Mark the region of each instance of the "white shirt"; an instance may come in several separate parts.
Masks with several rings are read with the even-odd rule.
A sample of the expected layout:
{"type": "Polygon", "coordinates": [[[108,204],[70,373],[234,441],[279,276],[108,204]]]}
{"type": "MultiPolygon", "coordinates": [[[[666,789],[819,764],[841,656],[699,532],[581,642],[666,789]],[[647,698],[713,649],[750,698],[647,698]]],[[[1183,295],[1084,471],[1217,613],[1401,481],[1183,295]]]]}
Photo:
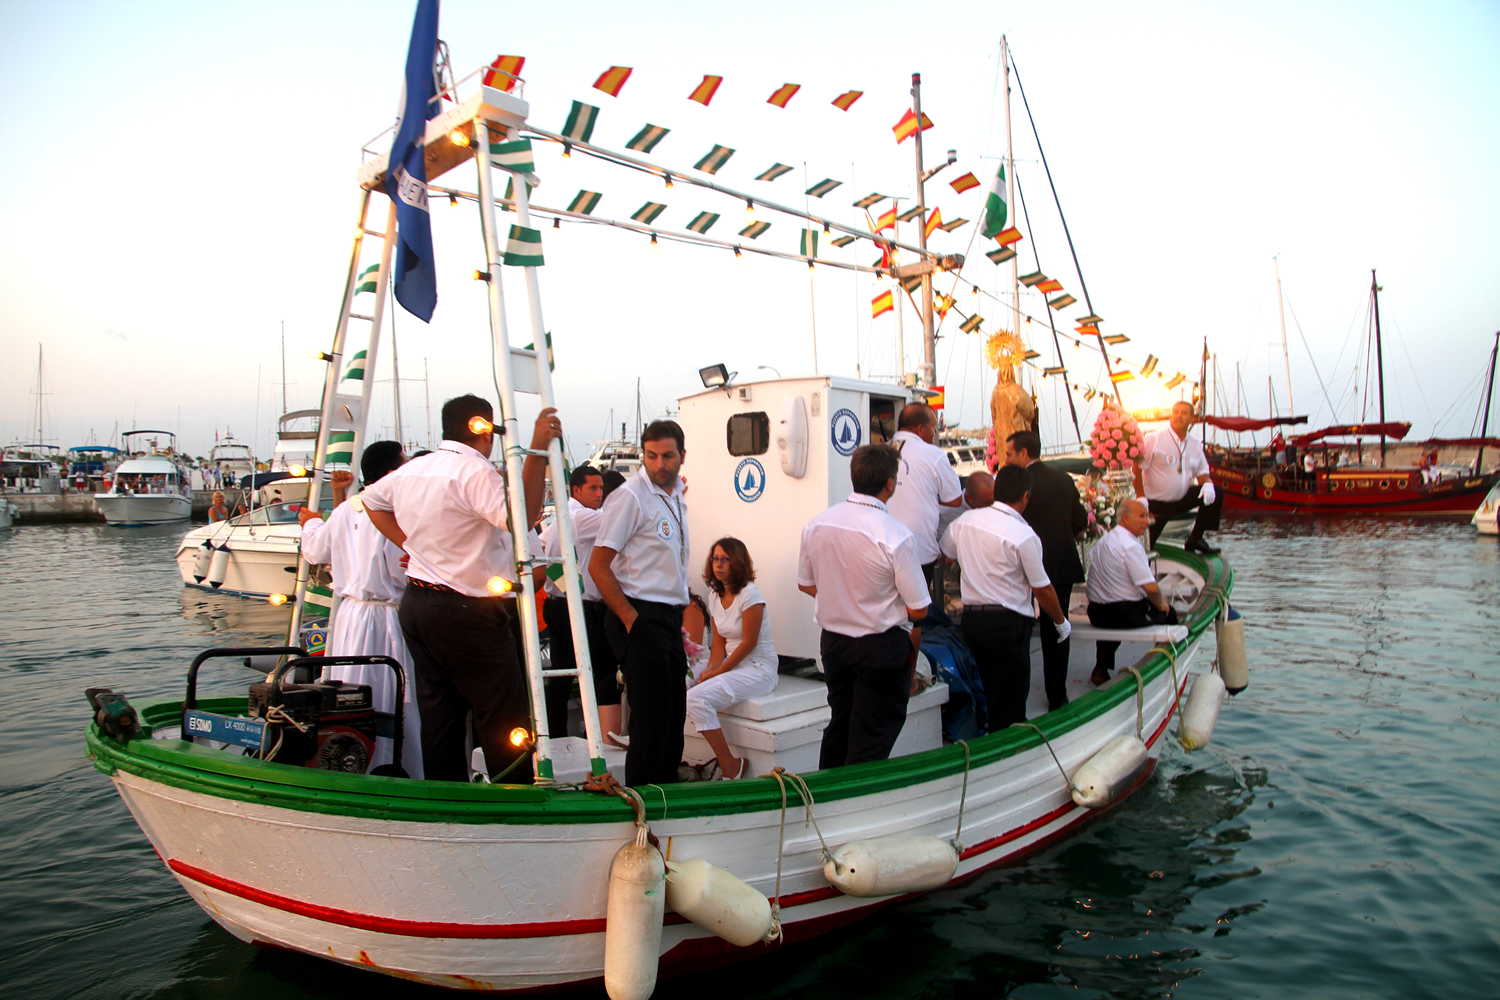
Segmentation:
{"type": "Polygon", "coordinates": [[[888,513],[885,504],[874,497],[857,493],[813,517],[802,530],[798,576],[798,585],[816,587],[814,618],[821,629],[852,637],[882,633],[896,626],[909,627],[908,609],[923,609],[931,603],[911,531],[888,513]]]}
{"type": "MultiPolygon", "coordinates": [[[[568,500],[568,508],[573,527],[574,539],[582,583],[584,600],[599,601],[601,596],[587,568],[602,519],[602,511],[590,508],[570,496],[568,500]]],[[[541,532],[540,541],[543,554],[555,558],[561,556],[562,550],[556,519],[541,532]]],[[[562,597],[564,592],[548,576],[543,587],[549,596],[562,597]]]]}
{"type": "Polygon", "coordinates": [[[1040,538],[1013,507],[998,501],[989,506],[966,512],[950,525],[941,542],[941,552],[959,562],[962,570],[961,597],[965,605],[999,605],[1029,618],[1033,616],[1033,589],[1049,586],[1050,581],[1043,566],[1043,552],[1040,538]]]}
{"type": "Polygon", "coordinates": [[[1146,497],[1151,500],[1172,501],[1183,499],[1193,487],[1193,480],[1199,475],[1207,474],[1211,471],[1201,442],[1190,434],[1184,442],[1169,426],[1146,436],[1140,462],[1142,470],[1146,497]]]}
{"type": "Polygon", "coordinates": [[[687,564],[689,549],[683,480],[678,477],[670,494],[655,486],[643,465],[637,473],[612,493],[602,509],[602,518],[594,544],[618,552],[611,568],[624,594],[629,598],[684,607],[689,603],[687,564]]]}
{"type": "Polygon", "coordinates": [[[367,509],[393,512],[407,538],[405,548],[410,558],[406,576],[446,586],[474,598],[494,596],[487,588],[488,581],[497,576],[514,581],[513,547],[509,532],[503,480],[493,466],[474,448],[459,442],[444,440],[437,451],[405,464],[365,490],[362,496],[367,509]]]}
{"type": "Polygon", "coordinates": [[[1156,582],[1140,539],[1123,526],[1117,525],[1104,535],[1091,549],[1087,585],[1087,592],[1090,603],[1098,604],[1140,600],[1146,596],[1142,586],[1156,582]]]}
{"type": "MultiPolygon", "coordinates": [[[[758,605],[764,607],[766,600],[755,583],[747,583],[740,592],[732,597],[729,607],[725,608],[719,595],[710,593],[708,602],[716,635],[724,638],[726,658],[734,653],[743,642],[744,634],[743,616],[746,609],[758,605]]],[[[742,664],[755,663],[762,666],[769,665],[774,669],[778,659],[771,632],[770,617],[763,613],[757,643],[754,649],[748,652],[742,664]]]]}
{"type": "Polygon", "coordinates": [[[302,527],[301,551],[310,564],[331,564],[334,590],[343,597],[361,601],[399,602],[405,589],[406,574],[400,563],[403,551],[378,531],[364,511],[362,494],[336,506],[326,521],[319,519],[312,520],[302,527]]]}
{"type": "Polygon", "coordinates": [[[900,451],[901,463],[895,491],[888,502],[889,514],[912,531],[915,540],[917,560],[921,566],[935,561],[939,552],[939,506],[962,496],[962,487],[958,477],[942,449],[928,443],[912,432],[902,430],[893,435],[890,443],[900,451]]]}

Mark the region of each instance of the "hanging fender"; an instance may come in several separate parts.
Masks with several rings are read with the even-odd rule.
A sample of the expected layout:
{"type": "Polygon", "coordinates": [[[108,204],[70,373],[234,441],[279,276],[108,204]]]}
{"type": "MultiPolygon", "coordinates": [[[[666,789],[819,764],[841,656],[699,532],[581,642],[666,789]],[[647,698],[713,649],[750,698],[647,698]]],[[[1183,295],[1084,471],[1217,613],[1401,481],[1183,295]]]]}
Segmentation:
{"type": "Polygon", "coordinates": [[[1196,677],[1183,708],[1179,731],[1179,741],[1184,748],[1190,751],[1206,746],[1210,741],[1220,709],[1226,696],[1225,686],[1217,671],[1210,670],[1196,677]]]}
{"type": "Polygon", "coordinates": [[[225,582],[230,555],[227,545],[214,550],[206,578],[212,588],[217,589],[225,582]]]}
{"type": "Polygon", "coordinates": [[[835,850],[824,868],[825,879],[846,895],[863,898],[895,895],[937,889],[952,880],[959,862],[958,853],[948,841],[928,836],[892,836],[853,842],[835,850]]]}
{"type": "Polygon", "coordinates": [[[694,858],[666,864],[666,905],[696,925],[741,948],[763,941],[772,928],[772,913],[769,900],[752,886],[727,871],[701,859],[694,858]]]}
{"type": "Polygon", "coordinates": [[[604,976],[606,991],[611,1000],[647,1000],[653,993],[657,978],[665,899],[665,866],[661,853],[650,844],[631,841],[617,851],[610,868],[605,936],[604,976]]]}
{"type": "Polygon", "coordinates": [[[1218,619],[1215,624],[1219,666],[1223,681],[1229,695],[1236,695],[1248,686],[1248,664],[1244,634],[1244,619],[1236,609],[1227,607],[1226,617],[1218,619]]]}
{"type": "Polygon", "coordinates": [[[1071,780],[1073,801],[1079,806],[1092,809],[1102,808],[1110,804],[1132,785],[1149,760],[1149,753],[1143,741],[1135,734],[1126,734],[1111,740],[1080,767],[1071,780]]]}
{"type": "Polygon", "coordinates": [[[210,542],[206,540],[200,546],[194,562],[193,577],[195,582],[202,583],[208,574],[210,565],[214,550],[210,542]]]}

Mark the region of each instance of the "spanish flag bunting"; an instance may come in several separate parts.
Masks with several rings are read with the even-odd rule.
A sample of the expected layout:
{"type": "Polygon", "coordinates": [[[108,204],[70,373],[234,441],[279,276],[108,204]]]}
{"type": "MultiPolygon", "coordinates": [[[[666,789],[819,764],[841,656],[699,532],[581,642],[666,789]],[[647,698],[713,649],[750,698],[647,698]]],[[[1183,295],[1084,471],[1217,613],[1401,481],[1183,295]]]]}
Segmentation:
{"type": "Polygon", "coordinates": [[[632,68],[628,67],[612,66],[598,77],[593,85],[595,89],[599,89],[613,97],[617,97],[621,89],[632,73],[632,68]]]}
{"type": "Polygon", "coordinates": [[[1046,279],[1035,286],[1038,291],[1049,294],[1056,291],[1061,291],[1063,286],[1061,282],[1055,279],[1046,279]]]}
{"type": "Polygon", "coordinates": [[[944,409],[945,403],[945,397],[944,386],[935,385],[931,387],[931,393],[926,400],[927,404],[931,409],[938,410],[944,409]]]}
{"type": "Polygon", "coordinates": [[[878,216],[876,232],[878,233],[888,229],[892,229],[896,226],[897,216],[896,209],[894,206],[878,216]]]}
{"type": "Polygon", "coordinates": [[[1017,255],[1014,247],[1006,246],[986,253],[987,257],[996,264],[1000,264],[1013,258],[1017,255]]]}
{"type": "Polygon", "coordinates": [[[935,304],[935,308],[940,318],[945,318],[947,312],[955,305],[955,299],[952,295],[943,294],[938,296],[935,304]]]}
{"type": "Polygon", "coordinates": [[[648,202],[630,216],[634,221],[648,225],[654,221],[667,206],[661,203],[648,202]]]}
{"type": "Polygon", "coordinates": [[[695,169],[710,174],[716,174],[734,153],[734,149],[716,144],[710,152],[700,159],[695,165],[695,169]]]}
{"type": "Polygon", "coordinates": [[[927,239],[930,239],[934,231],[942,226],[942,219],[940,208],[934,207],[925,224],[924,234],[927,239]]]}
{"type": "MultiPolygon", "coordinates": [[[[907,110],[897,124],[891,127],[898,144],[909,138],[917,132],[917,120],[913,111],[907,110]]],[[[927,130],[933,127],[933,123],[925,113],[921,117],[921,130],[927,130]]]]}
{"type": "Polygon", "coordinates": [[[1077,321],[1080,325],[1087,326],[1096,326],[1103,321],[1102,317],[1092,314],[1081,318],[1077,321]]]}
{"type": "Polygon", "coordinates": [[[586,215],[590,214],[597,205],[602,197],[601,193],[584,190],[580,190],[568,207],[569,212],[586,215]]]}
{"type": "Polygon", "coordinates": [[[960,327],[961,332],[972,333],[978,331],[983,321],[983,317],[975,313],[967,319],[960,327]]]}
{"type": "Polygon", "coordinates": [[[1129,341],[1128,336],[1121,334],[1114,334],[1103,337],[1104,342],[1111,345],[1115,345],[1129,341]]]}
{"type": "Polygon", "coordinates": [[[855,241],[856,237],[851,235],[844,235],[830,241],[833,246],[842,248],[855,241]]]}
{"type": "Polygon", "coordinates": [[[864,92],[859,90],[850,90],[836,97],[831,103],[836,107],[843,111],[848,111],[851,106],[862,96],[864,92]]]}
{"type": "Polygon", "coordinates": [[[788,83],[780,87],[768,98],[767,102],[779,108],[785,108],[790,99],[801,89],[801,85],[788,83]]]}
{"type": "Polygon", "coordinates": [[[1202,359],[1205,363],[1211,360],[1211,355],[1207,347],[1206,340],[1205,340],[1202,359]]]}
{"type": "Polygon", "coordinates": [[[969,220],[965,218],[958,218],[951,221],[941,224],[938,228],[946,232],[952,232],[958,228],[968,223],[969,220]]]}
{"type": "Polygon", "coordinates": [[[1043,369],[1043,374],[1049,376],[1055,376],[1066,375],[1066,367],[1048,367],[1043,369]]]}
{"type": "Polygon", "coordinates": [[[1155,370],[1159,360],[1154,355],[1148,354],[1145,362],[1142,366],[1140,374],[1143,377],[1151,375],[1155,370]]]}
{"type": "Polygon", "coordinates": [[[483,85],[506,92],[511,92],[524,66],[525,57],[501,55],[497,57],[486,71],[483,80],[483,85]]]}
{"type": "Polygon", "coordinates": [[[631,139],[626,148],[643,153],[650,153],[654,148],[669,132],[667,128],[648,123],[631,139]]]}
{"type": "Polygon", "coordinates": [[[897,217],[900,221],[905,222],[910,221],[920,215],[924,209],[919,205],[912,208],[903,213],[899,214],[897,217]]]}
{"type": "Polygon", "coordinates": [[[1076,298],[1066,293],[1048,301],[1048,305],[1055,310],[1060,310],[1076,303],[1076,298]]]}
{"type": "Polygon", "coordinates": [[[756,239],[771,227],[771,223],[763,221],[758,221],[747,226],[739,232],[739,235],[752,239],[756,239]]]}
{"type": "Polygon", "coordinates": [[[804,228],[801,233],[800,246],[800,254],[805,257],[815,257],[817,253],[817,247],[820,230],[804,228]]]}
{"type": "Polygon", "coordinates": [[[1097,326],[1086,324],[1081,324],[1075,327],[1075,332],[1082,336],[1099,336],[1099,331],[1097,326]]]}
{"type": "Polygon", "coordinates": [[[824,179],[807,190],[805,193],[810,196],[821,198],[843,183],[832,179],[824,179]]]}
{"type": "Polygon", "coordinates": [[[969,172],[949,183],[956,193],[961,193],[974,187],[979,186],[979,182],[973,173],[969,172]]]}
{"type": "Polygon", "coordinates": [[[1185,381],[1185,376],[1179,372],[1171,379],[1165,383],[1165,388],[1169,389],[1174,388],[1185,381]]]}
{"type": "Polygon", "coordinates": [[[702,81],[689,96],[689,100],[708,106],[723,81],[723,76],[705,75],[702,81]]]}
{"type": "Polygon", "coordinates": [[[706,233],[719,218],[719,214],[706,212],[700,212],[687,226],[687,230],[697,233],[702,234],[706,233]]]}
{"type": "Polygon", "coordinates": [[[1003,246],[1012,244],[1020,241],[1024,238],[1020,231],[1014,227],[1010,227],[994,236],[995,241],[1003,246]]]}
{"type": "Polygon", "coordinates": [[[1040,356],[1039,352],[1032,350],[1027,350],[1022,357],[1022,361],[1031,360],[1040,356]]]}
{"type": "Polygon", "coordinates": [[[763,172],[754,179],[758,181],[773,181],[783,175],[792,170],[790,166],[778,163],[774,163],[772,167],[763,172]]]}
{"type": "Polygon", "coordinates": [[[1114,383],[1120,383],[1132,380],[1135,378],[1134,374],[1128,370],[1121,370],[1112,373],[1111,377],[1114,383]]]}
{"type": "Polygon", "coordinates": [[[572,104],[570,112],[562,131],[563,138],[586,143],[590,141],[599,108],[587,105],[575,100],[572,104]]]}
{"type": "Polygon", "coordinates": [[[894,305],[893,292],[888,290],[881,293],[872,299],[872,318],[878,317],[885,313],[894,310],[894,305]]]}
{"type": "Polygon", "coordinates": [[[1043,272],[1037,271],[1020,276],[1020,283],[1029,287],[1033,287],[1047,280],[1046,276],[1043,272]]]}
{"type": "Polygon", "coordinates": [[[871,207],[888,196],[878,192],[874,192],[853,203],[853,207],[864,209],[871,207]]]}

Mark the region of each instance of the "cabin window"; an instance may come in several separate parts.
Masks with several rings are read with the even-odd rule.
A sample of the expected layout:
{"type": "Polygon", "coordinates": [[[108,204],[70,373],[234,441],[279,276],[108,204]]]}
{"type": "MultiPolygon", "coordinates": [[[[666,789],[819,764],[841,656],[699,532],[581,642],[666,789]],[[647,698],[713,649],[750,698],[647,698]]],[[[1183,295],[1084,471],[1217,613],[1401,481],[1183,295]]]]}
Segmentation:
{"type": "Polygon", "coordinates": [[[897,417],[902,401],[893,398],[872,396],[870,400],[870,444],[884,444],[889,442],[896,432],[897,417]]]}
{"type": "Polygon", "coordinates": [[[745,456],[765,454],[769,450],[770,436],[770,424],[768,414],[758,411],[733,415],[728,419],[726,432],[728,449],[732,456],[745,456]]]}

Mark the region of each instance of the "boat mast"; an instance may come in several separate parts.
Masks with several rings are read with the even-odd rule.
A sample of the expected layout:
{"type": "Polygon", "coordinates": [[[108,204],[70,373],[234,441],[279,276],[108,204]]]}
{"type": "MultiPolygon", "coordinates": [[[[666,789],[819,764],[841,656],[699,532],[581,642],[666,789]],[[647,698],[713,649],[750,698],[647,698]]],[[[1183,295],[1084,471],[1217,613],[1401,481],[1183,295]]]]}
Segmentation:
{"type": "Polygon", "coordinates": [[[1380,440],[1381,468],[1385,466],[1386,457],[1385,406],[1381,333],[1378,303],[1378,292],[1381,290],[1376,281],[1376,271],[1372,268],[1372,297],[1379,397],[1379,419],[1381,426],[1380,440]]]}
{"type": "Polygon", "coordinates": [[[1488,425],[1490,413],[1490,405],[1493,394],[1497,357],[1500,353],[1500,331],[1496,331],[1496,343],[1492,351],[1491,359],[1484,402],[1484,412],[1480,435],[1481,439],[1475,465],[1475,474],[1483,474],[1483,469],[1482,461],[1484,452],[1484,444],[1483,439],[1488,435],[1488,425]]]}
{"type": "Polygon", "coordinates": [[[393,313],[391,338],[395,416],[395,440],[405,448],[401,411],[399,364],[395,326],[393,313]]]}
{"type": "Polygon", "coordinates": [[[281,322],[281,355],[283,400],[282,413],[285,414],[288,410],[286,387],[287,389],[286,366],[285,337],[284,319],[281,322]]]}
{"type": "MultiPolygon", "coordinates": [[[[1293,401],[1287,337],[1285,322],[1285,311],[1284,300],[1279,272],[1279,254],[1273,257],[1273,265],[1275,265],[1283,354],[1288,392],[1288,416],[1295,414],[1295,407],[1293,401]]],[[[1275,416],[1274,412],[1271,416],[1275,416]]]]}
{"type": "MultiPolygon", "coordinates": [[[[922,115],[920,95],[920,73],[913,73],[911,91],[915,121],[915,164],[918,211],[918,244],[921,249],[923,264],[929,264],[927,253],[927,211],[925,205],[925,175],[923,163],[922,115]]],[[[919,384],[930,388],[935,382],[935,329],[932,290],[932,269],[927,265],[921,274],[923,341],[923,361],[919,374],[919,384]]],[[[897,294],[904,294],[904,288],[897,288],[897,294]]]]}
{"type": "MultiPolygon", "coordinates": [[[[1002,35],[1001,42],[1002,68],[1004,80],[1004,101],[1006,140],[1005,164],[1007,187],[1007,215],[1013,214],[1015,203],[1015,172],[1013,154],[1011,111],[1010,63],[1007,36],[1002,35]]],[[[1015,336],[1020,337],[1021,319],[1019,300],[1019,282],[1018,255],[1013,255],[1010,261],[1013,311],[1012,330],[1015,336]]]]}

